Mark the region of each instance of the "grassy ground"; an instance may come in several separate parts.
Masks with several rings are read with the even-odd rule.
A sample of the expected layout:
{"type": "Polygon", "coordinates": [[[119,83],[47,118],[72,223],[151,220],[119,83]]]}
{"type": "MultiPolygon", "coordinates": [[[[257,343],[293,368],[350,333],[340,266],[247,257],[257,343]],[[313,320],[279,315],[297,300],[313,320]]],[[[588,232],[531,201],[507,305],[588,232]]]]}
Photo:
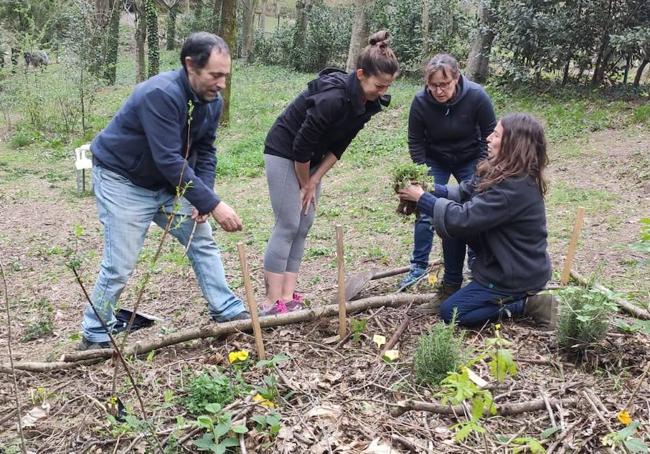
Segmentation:
{"type": "MultiPolygon", "coordinates": [[[[561,269],[577,207],[586,207],[586,219],[574,268],[600,281],[645,308],[650,300],[650,261],[647,254],[629,247],[640,239],[640,219],[650,216],[649,110],[646,104],[604,99],[595,93],[571,97],[569,91],[541,94],[488,87],[499,114],[520,110],[531,111],[545,120],[550,146],[550,191],[547,201],[550,252],[556,272],[561,269]]],[[[57,113],[56,98],[43,101],[41,114],[46,128],[34,128],[21,108],[5,103],[5,140],[0,146],[0,257],[8,283],[14,328],[16,359],[53,359],[72,349],[78,338],[78,325],[83,298],[65,264],[67,251],[75,250],[79,257],[83,278],[89,287],[94,280],[101,253],[101,230],[96,218],[93,197],[76,195],[71,151],[83,138],[70,142],[47,121],[57,113]]],[[[335,223],[345,226],[346,265],[349,272],[407,265],[410,256],[412,226],[393,213],[397,203],[389,184],[390,172],[395,163],[407,162],[406,125],[409,104],[420,83],[400,79],[391,90],[393,98],[390,108],[375,118],[354,141],[342,160],[326,178],[317,219],[308,241],[299,288],[314,306],[328,303],[336,292],[335,223]]],[[[262,147],[266,132],[280,111],[302,89],[311,76],[273,67],[237,65],[234,73],[231,124],[220,131],[217,191],[242,216],[245,231],[231,235],[215,229],[232,288],[243,292],[235,243],[245,242],[258,302],[263,294],[261,259],[273,221],[262,166],[262,147]]],[[[195,325],[205,319],[205,306],[181,247],[167,241],[145,296],[144,310],[166,317],[159,335],[195,325]]],[[[61,393],[60,404],[75,396],[69,389],[78,386],[94,396],[93,385],[104,390],[111,376],[102,367],[90,372],[77,371],[62,380],[54,374],[24,379],[25,390],[66,386],[61,393]]],[[[141,364],[152,402],[160,401],[157,366],[181,363],[196,367],[195,359],[218,350],[249,345],[250,339],[245,337],[210,346],[206,354],[200,345],[194,350],[162,353],[160,362],[141,364]]],[[[100,89],[94,98],[87,136],[105,124],[130,90],[130,66],[124,65],[116,89],[100,89]]],[[[53,64],[43,75],[20,76],[12,83],[40,88],[51,85],[51,93],[67,96],[62,69],[53,64]]],[[[127,306],[133,300],[134,288],[155,249],[160,230],[151,230],[141,260],[142,264],[122,298],[127,306]]],[[[367,290],[371,295],[390,292],[398,277],[367,290]]],[[[269,348],[285,352],[278,342],[288,334],[275,331],[269,348]]],[[[54,430],[48,440],[32,433],[33,445],[53,443],[54,430]]],[[[625,373],[617,378],[607,369],[606,384],[628,379],[625,373]]],[[[183,394],[182,375],[167,379],[183,394]]],[[[63,423],[83,430],[83,422],[72,418],[63,423]]],[[[176,409],[173,404],[156,403],[167,412],[176,409]]],[[[174,57],[164,56],[165,66],[174,66],[174,57]]],[[[402,380],[408,381],[408,364],[405,360],[402,380]]],[[[142,340],[152,333],[138,332],[133,338],[142,340]]],[[[312,328],[308,326],[304,339],[310,342],[312,328]]],[[[11,396],[10,388],[3,388],[3,396],[11,396]]],[[[8,429],[1,439],[13,439],[8,429]]],[[[24,394],[26,406],[35,401],[24,394]]],[[[319,335],[328,330],[313,326],[319,335]]],[[[4,349],[0,361],[7,362],[4,349]]],[[[4,324],[0,336],[6,338],[4,324]]],[[[297,357],[305,352],[292,351],[297,357]]]]}

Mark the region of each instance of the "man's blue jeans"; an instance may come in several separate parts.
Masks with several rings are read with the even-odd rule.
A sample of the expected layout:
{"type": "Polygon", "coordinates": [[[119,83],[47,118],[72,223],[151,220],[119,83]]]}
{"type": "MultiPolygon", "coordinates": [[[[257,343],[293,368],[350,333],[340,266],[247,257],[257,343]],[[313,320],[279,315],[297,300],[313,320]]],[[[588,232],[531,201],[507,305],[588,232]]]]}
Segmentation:
{"type": "Polygon", "coordinates": [[[482,325],[487,322],[495,322],[509,315],[513,317],[522,315],[524,310],[524,298],[527,293],[511,293],[484,286],[473,280],[467,285],[454,293],[441,304],[440,311],[441,318],[447,323],[451,322],[454,309],[457,311],[456,320],[459,325],[472,327],[482,325]]]}
{"type": "MultiPolygon", "coordinates": [[[[426,268],[429,263],[429,257],[432,247],[434,230],[431,216],[420,214],[416,220],[414,230],[414,245],[411,263],[415,267],[426,268]]],[[[444,283],[457,284],[462,283],[463,264],[466,251],[466,241],[455,239],[443,239],[442,243],[444,266],[444,283]]],[[[446,185],[449,181],[452,174],[458,182],[469,180],[473,177],[477,161],[473,160],[468,162],[454,166],[446,166],[434,161],[427,161],[430,170],[429,175],[433,176],[436,184],[446,185]]],[[[474,254],[470,253],[470,263],[474,254]]]]}
{"type": "MultiPolygon", "coordinates": [[[[166,226],[169,214],[175,214],[170,233],[185,247],[191,235],[194,224],[190,217],[192,207],[187,200],[181,199],[175,204],[175,196],[166,190],[153,191],[132,184],[128,179],[97,165],[93,169],[93,181],[99,219],[104,228],[104,252],[98,277],[91,296],[93,303],[108,327],[112,328],[116,321],[114,314],[117,301],[134,269],[148,229],[152,221],[162,228],[166,226]]],[[[207,301],[211,316],[219,320],[226,320],[245,310],[241,300],[234,295],[227,285],[223,266],[217,246],[212,236],[212,231],[209,222],[197,224],[187,255],[192,265],[202,292],[207,301]]],[[[108,336],[92,308],[87,303],[82,324],[84,338],[92,342],[108,342],[108,336]]]]}

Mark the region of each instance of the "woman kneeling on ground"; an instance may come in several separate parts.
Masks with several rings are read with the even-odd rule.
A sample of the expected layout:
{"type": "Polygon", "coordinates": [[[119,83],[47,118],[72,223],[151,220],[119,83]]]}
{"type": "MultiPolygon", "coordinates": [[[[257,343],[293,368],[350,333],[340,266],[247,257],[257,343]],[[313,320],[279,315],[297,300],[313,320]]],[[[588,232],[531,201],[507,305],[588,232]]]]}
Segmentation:
{"type": "Polygon", "coordinates": [[[534,117],[524,113],[515,113],[502,118],[488,139],[488,158],[477,167],[475,180],[455,186],[435,185],[434,193],[425,193],[419,185],[412,185],[400,191],[400,198],[417,202],[418,210],[432,217],[436,232],[443,238],[465,238],[476,254],[473,270],[474,280],[456,292],[441,304],[440,313],[445,322],[450,323],[455,309],[458,323],[465,326],[476,326],[499,320],[504,316],[530,316],[544,328],[553,328],[557,318],[555,300],[548,294],[537,295],[551,277],[551,267],[547,249],[547,234],[544,198],[547,188],[543,172],[548,163],[547,148],[543,127],[534,117]]]}
{"type": "Polygon", "coordinates": [[[320,195],[322,178],[331,169],[366,122],[388,104],[389,99],[385,94],[397,75],[399,65],[394,53],[387,44],[388,32],[382,31],[370,36],[369,45],[360,52],[355,71],[349,74],[335,69],[324,69],[278,118],[267,135],[264,152],[265,167],[275,224],[265,252],[264,265],[267,301],[261,312],[267,316],[301,308],[302,298],[295,290],[306,237],[314,221],[316,204],[320,195]]]}

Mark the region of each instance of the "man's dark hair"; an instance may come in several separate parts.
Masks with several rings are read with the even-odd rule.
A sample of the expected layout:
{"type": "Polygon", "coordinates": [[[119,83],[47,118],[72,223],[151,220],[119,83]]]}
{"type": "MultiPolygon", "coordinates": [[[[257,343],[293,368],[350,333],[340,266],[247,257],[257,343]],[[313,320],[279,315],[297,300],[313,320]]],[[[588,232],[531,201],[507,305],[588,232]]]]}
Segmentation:
{"type": "Polygon", "coordinates": [[[213,50],[215,50],[219,53],[229,55],[230,53],[229,48],[225,41],[220,37],[214,34],[206,32],[196,32],[188,36],[183,45],[181,52],[180,58],[183,68],[186,68],[185,57],[191,57],[194,64],[198,69],[204,68],[213,50]]]}

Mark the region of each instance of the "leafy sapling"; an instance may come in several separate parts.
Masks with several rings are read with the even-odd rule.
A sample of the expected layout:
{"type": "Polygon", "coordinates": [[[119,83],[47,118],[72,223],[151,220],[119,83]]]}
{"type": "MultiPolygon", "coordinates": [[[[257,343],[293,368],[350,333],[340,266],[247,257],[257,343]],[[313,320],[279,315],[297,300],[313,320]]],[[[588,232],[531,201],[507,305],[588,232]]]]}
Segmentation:
{"type": "MultiPolygon", "coordinates": [[[[418,184],[422,186],[425,191],[433,189],[434,185],[433,177],[429,176],[429,167],[423,164],[408,163],[395,166],[392,171],[393,181],[393,188],[396,194],[401,189],[405,188],[411,184],[418,184]]],[[[408,201],[400,201],[398,206],[396,212],[404,216],[408,216],[412,214],[416,211],[416,203],[408,201]]]]}

